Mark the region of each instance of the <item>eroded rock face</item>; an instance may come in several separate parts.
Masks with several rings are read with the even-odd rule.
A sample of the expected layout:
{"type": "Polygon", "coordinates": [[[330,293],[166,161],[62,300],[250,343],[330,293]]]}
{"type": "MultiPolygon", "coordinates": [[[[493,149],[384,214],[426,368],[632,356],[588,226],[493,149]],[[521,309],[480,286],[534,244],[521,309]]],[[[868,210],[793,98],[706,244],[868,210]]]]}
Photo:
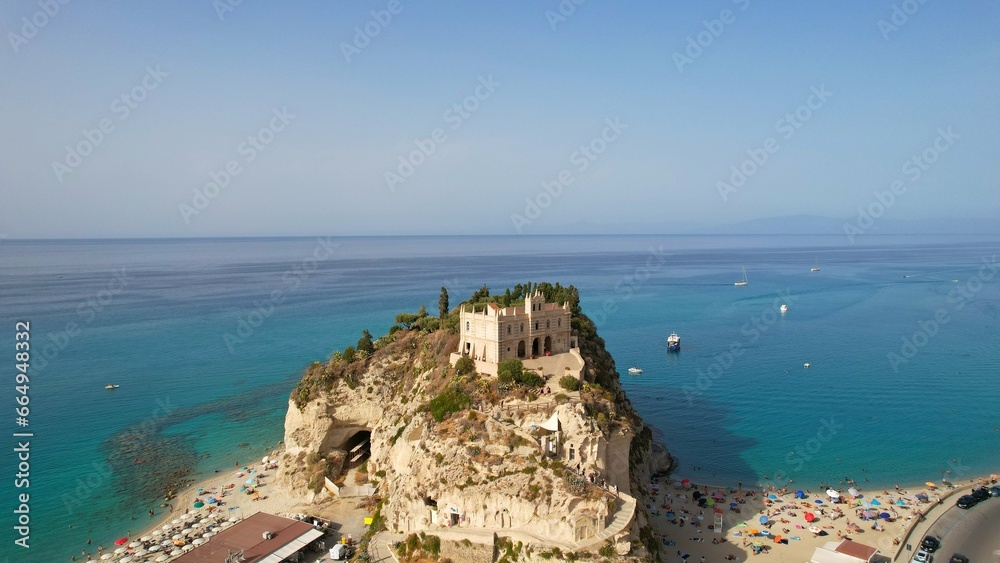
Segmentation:
{"type": "MultiPolygon", "coordinates": [[[[371,431],[368,474],[386,502],[381,510],[389,530],[402,532],[462,530],[516,534],[557,545],[578,546],[602,532],[612,523],[623,502],[614,497],[613,484],[624,494],[636,493],[638,478],[648,484],[650,473],[673,463],[668,456],[655,458],[651,442],[639,435],[645,427],[618,386],[616,374],[603,376],[615,386],[584,398],[576,395],[556,401],[551,394],[524,403],[508,399],[489,403],[476,396],[472,409],[461,409],[437,423],[427,411],[427,402],[455,380],[488,388],[493,378],[456,376],[448,361],[449,347],[440,343],[440,332],[433,335],[404,336],[401,344],[382,348],[348,379],[335,380],[317,397],[300,406],[291,400],[285,422],[285,449],[278,478],[309,499],[316,489],[319,459],[335,472],[349,454],[344,449],[358,432],[371,431]],[[555,433],[539,428],[556,413],[560,427],[555,433]],[[597,409],[607,416],[598,420],[597,409]]],[[[618,540],[638,530],[633,518],[618,540]]],[[[609,356],[600,358],[600,365],[614,365],[609,356]]]]}

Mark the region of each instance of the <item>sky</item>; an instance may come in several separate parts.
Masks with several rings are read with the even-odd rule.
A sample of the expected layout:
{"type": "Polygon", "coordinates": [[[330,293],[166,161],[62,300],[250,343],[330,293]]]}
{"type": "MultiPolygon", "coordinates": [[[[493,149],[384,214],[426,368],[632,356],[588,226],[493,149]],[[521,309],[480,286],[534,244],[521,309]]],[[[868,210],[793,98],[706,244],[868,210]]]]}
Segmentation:
{"type": "Polygon", "coordinates": [[[54,238],[426,234],[666,233],[787,216],[819,216],[865,225],[865,213],[875,221],[991,221],[1000,211],[1000,102],[1000,4],[992,1],[959,2],[923,1],[764,2],[753,0],[623,3],[604,0],[437,2],[388,1],[251,3],[237,0],[77,2],[11,0],[0,4],[0,227],[5,238],[54,238]]]}

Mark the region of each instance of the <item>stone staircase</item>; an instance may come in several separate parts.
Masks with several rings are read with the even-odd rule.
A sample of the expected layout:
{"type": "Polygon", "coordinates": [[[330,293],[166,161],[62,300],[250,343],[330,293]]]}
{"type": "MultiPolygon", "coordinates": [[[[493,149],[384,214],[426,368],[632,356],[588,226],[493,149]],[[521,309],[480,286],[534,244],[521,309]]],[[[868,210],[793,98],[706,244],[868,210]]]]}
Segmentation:
{"type": "Polygon", "coordinates": [[[634,518],[637,500],[633,497],[623,493],[618,493],[622,503],[611,522],[606,528],[594,537],[583,540],[574,544],[573,550],[591,549],[600,545],[613,538],[627,529],[631,524],[634,518]]]}

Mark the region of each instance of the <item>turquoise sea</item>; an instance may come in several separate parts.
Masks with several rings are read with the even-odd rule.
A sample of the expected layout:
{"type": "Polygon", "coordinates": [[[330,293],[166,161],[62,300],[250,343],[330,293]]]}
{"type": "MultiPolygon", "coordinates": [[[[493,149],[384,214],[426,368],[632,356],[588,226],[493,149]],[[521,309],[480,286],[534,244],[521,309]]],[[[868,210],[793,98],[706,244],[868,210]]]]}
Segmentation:
{"type": "Polygon", "coordinates": [[[363,328],[383,334],[398,312],[435,307],[441,286],[447,287],[455,304],[485,283],[499,291],[516,283],[549,281],[575,285],[617,362],[626,392],[680,462],[676,474],[718,484],[793,480],[805,487],[851,478],[863,487],[968,478],[1000,468],[1000,293],[997,237],[864,237],[856,246],[837,236],[413,237],[0,242],[0,346],[4,346],[8,437],[0,461],[5,478],[0,486],[0,526],[5,530],[0,555],[12,561],[65,561],[85,548],[86,539],[105,544],[148,525],[150,507],[158,513],[164,483],[197,477],[261,456],[280,442],[286,399],[304,366],[354,342],[363,328]],[[30,321],[31,366],[29,427],[15,426],[15,322],[30,321]],[[17,493],[30,493],[30,550],[14,546],[17,493]],[[30,430],[30,487],[15,488],[17,431],[30,430]],[[681,334],[682,351],[667,354],[664,340],[672,330],[681,334]],[[734,287],[745,267],[750,285],[734,287]],[[640,377],[625,373],[632,364],[645,369],[640,377]]]}

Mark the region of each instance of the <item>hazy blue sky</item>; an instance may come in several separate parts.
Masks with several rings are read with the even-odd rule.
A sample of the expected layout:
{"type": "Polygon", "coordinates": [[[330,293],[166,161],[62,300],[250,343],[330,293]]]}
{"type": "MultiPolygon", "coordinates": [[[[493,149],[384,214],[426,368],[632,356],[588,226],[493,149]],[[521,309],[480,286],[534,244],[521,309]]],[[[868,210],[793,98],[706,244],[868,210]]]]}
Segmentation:
{"type": "Polygon", "coordinates": [[[71,3],[53,8],[32,0],[3,2],[0,11],[5,43],[0,50],[0,232],[12,237],[192,236],[421,233],[672,232],[690,223],[717,224],[799,213],[855,219],[859,207],[880,212],[876,191],[898,190],[881,214],[884,221],[944,217],[989,218],[1000,214],[1000,4],[993,2],[894,1],[768,2],[741,0],[624,3],[604,0],[508,2],[244,2],[223,13],[226,1],[71,3]],[[236,173],[218,194],[205,186],[229,165],[236,173]],[[752,172],[741,186],[728,190],[734,166],[752,172]],[[541,186],[560,179],[568,181],[554,199],[541,186]],[[546,206],[537,217],[526,206],[526,197],[546,206]],[[420,139],[429,156],[411,154],[420,139]],[[923,153],[933,164],[907,162],[923,153]],[[400,171],[401,158],[419,165],[400,171]],[[577,153],[588,144],[601,155],[577,153]],[[747,150],[768,161],[754,164],[747,150]],[[784,116],[799,111],[794,127],[784,116]]]}

